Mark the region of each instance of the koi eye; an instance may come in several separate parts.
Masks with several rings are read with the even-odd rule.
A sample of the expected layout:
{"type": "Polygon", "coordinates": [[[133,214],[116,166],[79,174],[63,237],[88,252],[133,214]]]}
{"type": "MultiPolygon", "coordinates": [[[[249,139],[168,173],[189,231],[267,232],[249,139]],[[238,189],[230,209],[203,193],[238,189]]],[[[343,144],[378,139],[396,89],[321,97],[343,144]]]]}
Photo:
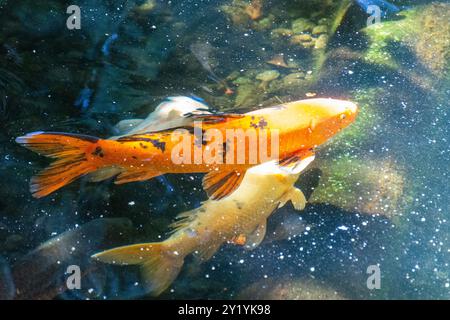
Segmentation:
{"type": "Polygon", "coordinates": [[[341,114],[340,117],[341,120],[344,120],[346,118],[346,114],[341,114]]]}

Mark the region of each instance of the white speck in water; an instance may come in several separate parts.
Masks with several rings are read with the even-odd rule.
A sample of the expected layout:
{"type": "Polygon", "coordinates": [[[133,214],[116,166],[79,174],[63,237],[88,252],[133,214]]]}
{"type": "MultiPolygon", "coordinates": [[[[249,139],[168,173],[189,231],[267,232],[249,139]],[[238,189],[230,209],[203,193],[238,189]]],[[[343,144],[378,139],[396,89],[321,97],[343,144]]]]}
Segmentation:
{"type": "Polygon", "coordinates": [[[349,228],[343,225],[341,226],[339,226],[338,229],[340,230],[347,231],[349,228]]]}
{"type": "Polygon", "coordinates": [[[313,268],[312,266],[310,269],[311,272],[314,272],[315,270],[314,266],[313,268]]]}
{"type": "Polygon", "coordinates": [[[127,203],[129,204],[127,205],[131,206],[134,206],[135,205],[135,201],[131,201],[127,203]]]}

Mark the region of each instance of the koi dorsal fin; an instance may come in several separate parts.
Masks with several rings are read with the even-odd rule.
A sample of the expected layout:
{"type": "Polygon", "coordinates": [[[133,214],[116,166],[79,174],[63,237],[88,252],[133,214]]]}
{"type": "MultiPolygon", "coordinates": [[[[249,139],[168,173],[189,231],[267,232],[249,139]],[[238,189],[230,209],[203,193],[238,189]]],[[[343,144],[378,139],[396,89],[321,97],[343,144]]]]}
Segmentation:
{"type": "Polygon", "coordinates": [[[200,121],[204,124],[214,124],[221,123],[241,118],[245,117],[245,115],[243,114],[230,113],[228,114],[222,113],[218,113],[216,114],[186,114],[185,117],[187,117],[191,118],[195,121],[200,121]]]}
{"type": "Polygon", "coordinates": [[[279,160],[279,165],[282,166],[289,166],[298,164],[303,160],[312,157],[313,160],[314,158],[314,150],[307,149],[305,150],[299,150],[294,152],[279,160]]]}
{"type": "Polygon", "coordinates": [[[207,194],[209,198],[215,200],[219,200],[229,195],[237,189],[241,183],[243,178],[245,174],[245,171],[212,171],[205,175],[203,179],[203,187],[207,194]]]}

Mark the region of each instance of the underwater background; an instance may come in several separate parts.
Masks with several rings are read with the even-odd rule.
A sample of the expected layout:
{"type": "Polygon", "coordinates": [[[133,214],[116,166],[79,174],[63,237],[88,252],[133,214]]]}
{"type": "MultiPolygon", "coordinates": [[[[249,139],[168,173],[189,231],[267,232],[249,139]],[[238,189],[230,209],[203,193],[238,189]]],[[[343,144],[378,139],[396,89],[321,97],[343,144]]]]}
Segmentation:
{"type": "Polygon", "coordinates": [[[196,96],[217,111],[251,110],[310,97],[330,97],[355,101],[361,109],[356,122],[319,150],[315,161],[296,183],[310,200],[305,210],[297,213],[289,204],[269,217],[267,236],[262,245],[251,252],[230,244],[222,247],[211,260],[200,265],[187,263],[177,280],[159,298],[174,299],[450,299],[450,185],[450,4],[446,1],[391,1],[265,0],[184,0],[174,1],[142,0],[16,1],[0,0],[0,242],[0,299],[115,299],[148,298],[140,284],[138,269],[93,263],[89,255],[119,245],[163,240],[167,236],[168,226],[178,213],[197,207],[207,197],[201,187],[201,175],[167,175],[147,181],[116,186],[110,181],[92,184],[84,178],[43,199],[34,199],[29,191],[29,178],[49,162],[13,142],[24,133],[41,130],[74,132],[106,137],[116,134],[116,122],[129,118],[144,118],[167,96],[196,96]],[[67,290],[65,269],[71,265],[79,265],[83,274],[81,290],[67,290]],[[70,30],[66,25],[68,5],[81,7],[81,29],[70,30]],[[382,288],[369,290],[367,284],[369,265],[380,265],[382,288]],[[366,8],[372,1],[382,7],[381,22],[368,25],[366,8]]]}

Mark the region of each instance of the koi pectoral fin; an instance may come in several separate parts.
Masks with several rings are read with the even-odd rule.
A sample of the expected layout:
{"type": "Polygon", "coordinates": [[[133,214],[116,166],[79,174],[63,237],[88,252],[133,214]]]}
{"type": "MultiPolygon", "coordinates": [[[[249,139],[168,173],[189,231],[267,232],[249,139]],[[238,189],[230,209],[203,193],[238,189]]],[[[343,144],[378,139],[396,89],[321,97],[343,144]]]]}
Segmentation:
{"type": "Polygon", "coordinates": [[[206,192],[211,199],[215,200],[219,200],[229,195],[237,189],[241,183],[245,174],[245,171],[212,171],[205,175],[203,179],[203,187],[206,192]]]}
{"type": "Polygon", "coordinates": [[[111,178],[116,175],[118,175],[121,171],[121,169],[117,167],[111,166],[113,167],[108,167],[102,168],[96,171],[89,174],[89,180],[92,182],[98,182],[106,180],[111,178]]]}
{"type": "Polygon", "coordinates": [[[245,248],[249,250],[252,250],[259,246],[260,244],[263,240],[266,234],[267,225],[267,221],[264,221],[248,236],[245,244],[245,248]]]}
{"type": "Polygon", "coordinates": [[[118,176],[117,176],[115,181],[113,182],[116,184],[122,184],[130,182],[143,181],[151,179],[158,176],[162,174],[161,172],[151,171],[129,170],[121,172],[118,176]]]}
{"type": "Polygon", "coordinates": [[[297,188],[293,188],[290,194],[290,198],[291,202],[296,210],[302,210],[305,208],[307,201],[305,196],[301,190],[297,188]]]}
{"type": "Polygon", "coordinates": [[[303,210],[305,207],[307,202],[306,198],[301,190],[297,188],[293,187],[290,191],[285,194],[280,201],[278,208],[284,207],[283,206],[290,200],[293,205],[293,207],[297,210],[303,210]]]}

